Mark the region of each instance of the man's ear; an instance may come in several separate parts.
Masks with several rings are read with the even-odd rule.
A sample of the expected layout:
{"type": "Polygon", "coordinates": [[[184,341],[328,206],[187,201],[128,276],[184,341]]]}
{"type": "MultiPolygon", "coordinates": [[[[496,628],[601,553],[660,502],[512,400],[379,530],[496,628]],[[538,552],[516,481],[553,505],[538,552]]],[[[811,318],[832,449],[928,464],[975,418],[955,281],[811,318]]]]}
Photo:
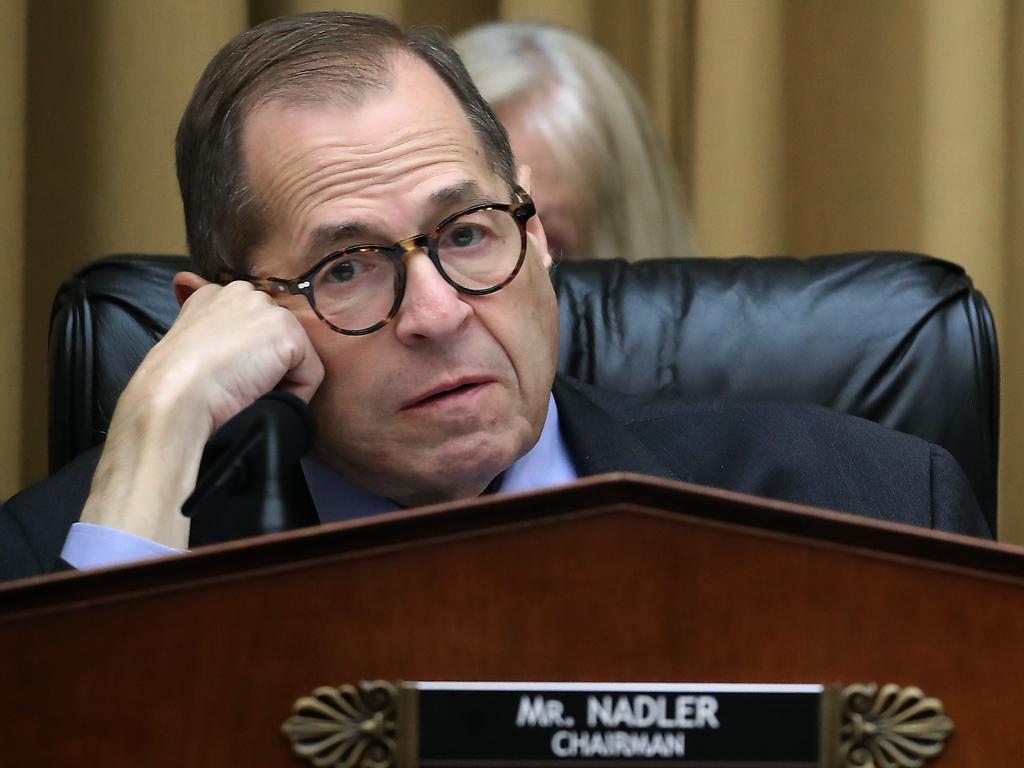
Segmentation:
{"type": "Polygon", "coordinates": [[[173,285],[175,293],[179,306],[183,305],[188,298],[196,291],[200,288],[209,284],[209,281],[194,273],[190,272],[178,272],[173,279],[173,285]]]}
{"type": "MultiPolygon", "coordinates": [[[[532,236],[541,252],[544,265],[546,269],[550,269],[552,265],[552,258],[549,251],[545,234],[539,213],[528,221],[526,226],[528,235],[532,236]]],[[[532,170],[528,165],[520,165],[517,170],[517,179],[520,187],[533,197],[533,191],[531,185],[532,170]]]]}

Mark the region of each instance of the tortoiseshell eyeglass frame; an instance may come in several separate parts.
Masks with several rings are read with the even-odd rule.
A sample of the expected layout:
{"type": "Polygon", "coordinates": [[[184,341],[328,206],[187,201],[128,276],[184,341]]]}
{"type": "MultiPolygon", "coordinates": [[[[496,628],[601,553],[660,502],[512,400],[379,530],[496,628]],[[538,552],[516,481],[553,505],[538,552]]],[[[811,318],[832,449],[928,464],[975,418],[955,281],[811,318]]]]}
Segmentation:
{"type": "Polygon", "coordinates": [[[471,295],[485,295],[495,293],[506,286],[516,277],[524,262],[527,249],[526,223],[537,213],[530,195],[516,184],[512,190],[518,201],[510,203],[482,203],[463,209],[445,218],[429,233],[417,234],[399,241],[390,246],[368,244],[352,246],[329,254],[304,273],[294,278],[288,279],[270,276],[263,278],[240,273],[222,272],[218,278],[221,285],[240,279],[273,296],[282,294],[303,295],[319,319],[334,331],[345,335],[358,336],[370,334],[385,326],[396,316],[403,299],[406,281],[405,256],[419,249],[423,249],[444,280],[460,293],[471,295]],[[460,217],[482,210],[493,210],[508,213],[517,223],[520,234],[520,252],[514,268],[502,282],[488,288],[474,289],[464,287],[451,278],[444,269],[437,250],[440,233],[453,221],[460,217]],[[344,257],[371,251],[385,254],[395,264],[395,299],[386,317],[372,326],[356,330],[340,328],[327,319],[318,309],[313,289],[314,276],[329,264],[344,257]]]}

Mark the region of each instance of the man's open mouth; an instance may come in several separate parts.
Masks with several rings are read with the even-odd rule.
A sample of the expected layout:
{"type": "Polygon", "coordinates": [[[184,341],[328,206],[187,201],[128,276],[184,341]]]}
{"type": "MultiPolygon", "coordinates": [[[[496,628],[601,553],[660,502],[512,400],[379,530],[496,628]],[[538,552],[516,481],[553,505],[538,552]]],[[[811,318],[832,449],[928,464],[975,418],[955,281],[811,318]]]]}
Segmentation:
{"type": "Polygon", "coordinates": [[[403,405],[402,410],[408,410],[427,406],[457,399],[461,396],[469,394],[486,385],[488,381],[478,380],[468,380],[440,386],[403,405]]]}

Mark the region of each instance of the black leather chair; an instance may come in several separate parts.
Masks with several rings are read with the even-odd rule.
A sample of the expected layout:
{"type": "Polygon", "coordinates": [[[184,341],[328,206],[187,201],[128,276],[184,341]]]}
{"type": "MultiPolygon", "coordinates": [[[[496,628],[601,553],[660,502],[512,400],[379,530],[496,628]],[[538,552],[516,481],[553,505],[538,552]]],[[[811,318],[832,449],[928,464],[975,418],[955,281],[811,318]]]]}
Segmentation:
{"type": "MultiPolygon", "coordinates": [[[[959,266],[918,254],[882,252],[824,256],[803,260],[789,258],[669,259],[629,264],[620,261],[564,263],[553,270],[560,311],[559,369],[563,372],[606,388],[634,394],[816,403],[916,435],[946,447],[963,466],[991,528],[995,532],[999,397],[998,355],[994,327],[988,305],[959,266]]],[[[103,440],[117,397],[147,350],[161,337],[178,312],[169,281],[176,271],[191,268],[186,258],[170,256],[116,256],[85,267],[62,285],[53,307],[50,331],[50,471],[103,440]]]]}

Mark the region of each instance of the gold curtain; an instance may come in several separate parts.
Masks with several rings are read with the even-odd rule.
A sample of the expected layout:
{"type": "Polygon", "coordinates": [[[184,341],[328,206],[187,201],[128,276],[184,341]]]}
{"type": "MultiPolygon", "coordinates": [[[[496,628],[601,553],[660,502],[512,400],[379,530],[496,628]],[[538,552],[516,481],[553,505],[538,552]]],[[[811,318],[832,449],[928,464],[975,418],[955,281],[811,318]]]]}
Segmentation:
{"type": "Polygon", "coordinates": [[[1018,331],[1024,272],[1013,256],[1024,242],[1024,120],[1024,0],[606,0],[351,0],[342,3],[311,0],[31,0],[0,1],[0,107],[7,118],[0,127],[0,234],[6,247],[0,253],[7,290],[0,323],[0,498],[45,475],[46,401],[45,351],[49,306],[59,281],[77,266],[117,251],[183,253],[184,241],[173,170],[173,131],[194,81],[216,48],[245,26],[279,14],[336,7],[382,14],[404,24],[435,24],[455,33],[482,20],[532,18],[560,23],[605,45],[640,85],[686,182],[698,244],[705,255],[798,254],[873,248],[915,249],[963,264],[990,301],[999,327],[1002,364],[1001,538],[1024,543],[1024,405],[1024,334],[1018,331]]]}
{"type": "Polygon", "coordinates": [[[22,315],[25,260],[24,216],[25,157],[25,82],[27,31],[27,0],[12,0],[0,6],[0,114],[8,117],[0,121],[0,169],[5,169],[0,181],[0,270],[4,276],[6,301],[0,302],[0,499],[10,494],[20,483],[22,418],[22,315]]]}

